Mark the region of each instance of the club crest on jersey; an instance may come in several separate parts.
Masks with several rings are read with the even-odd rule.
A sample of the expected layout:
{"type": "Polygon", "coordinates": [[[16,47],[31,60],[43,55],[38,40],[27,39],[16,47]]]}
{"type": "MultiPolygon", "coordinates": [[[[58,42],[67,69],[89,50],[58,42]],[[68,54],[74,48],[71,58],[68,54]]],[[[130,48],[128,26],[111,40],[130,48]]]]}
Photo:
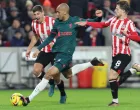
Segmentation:
{"type": "Polygon", "coordinates": [[[72,23],[70,23],[69,26],[69,28],[72,28],[72,23]]]}
{"type": "Polygon", "coordinates": [[[122,25],[122,29],[125,29],[126,27],[126,25],[122,25]]]}

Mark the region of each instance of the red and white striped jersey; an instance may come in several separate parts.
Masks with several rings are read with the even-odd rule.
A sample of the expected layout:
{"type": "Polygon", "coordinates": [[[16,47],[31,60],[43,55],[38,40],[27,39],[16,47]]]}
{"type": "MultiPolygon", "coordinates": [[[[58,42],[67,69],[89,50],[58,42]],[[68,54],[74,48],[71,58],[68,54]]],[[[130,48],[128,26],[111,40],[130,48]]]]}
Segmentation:
{"type": "Polygon", "coordinates": [[[105,24],[110,26],[112,37],[112,46],[113,54],[112,52],[113,56],[114,56],[120,53],[122,54],[126,54],[130,55],[131,54],[129,46],[130,39],[126,36],[125,37],[122,33],[122,30],[127,31],[127,35],[128,34],[135,32],[136,32],[136,30],[133,22],[127,18],[123,20],[120,20],[116,18],[118,17],[114,17],[110,18],[107,22],[106,20],[105,24]]]}
{"type": "MultiPolygon", "coordinates": [[[[45,22],[41,23],[40,24],[37,20],[33,20],[32,23],[32,29],[36,36],[37,35],[38,36],[41,42],[41,43],[49,36],[54,23],[55,22],[54,18],[46,16],[44,16],[45,18],[45,22]]],[[[45,46],[42,50],[43,51],[47,53],[47,52],[51,52],[51,50],[52,46],[50,45],[45,46]]],[[[50,43],[53,44],[54,44],[55,40],[55,39],[50,43]]]]}
{"type": "Polygon", "coordinates": [[[132,38],[131,34],[132,35],[136,35],[137,36],[133,36],[136,40],[139,40],[138,35],[137,33],[133,22],[127,18],[123,20],[119,20],[117,17],[113,17],[108,20],[109,21],[103,22],[87,22],[86,24],[95,28],[102,28],[110,26],[112,37],[112,55],[115,56],[120,53],[122,54],[126,54],[130,55],[131,54],[129,46],[130,38],[132,39],[132,38]],[[122,34],[122,31],[126,31],[128,35],[130,35],[131,37],[125,36],[126,35],[122,34]]]}
{"type": "MultiPolygon", "coordinates": [[[[113,17],[108,20],[109,21],[103,22],[87,22],[86,24],[95,28],[102,28],[110,26],[112,37],[112,55],[115,56],[120,53],[122,54],[126,54],[130,55],[131,54],[129,46],[130,38],[131,37],[126,36],[125,37],[123,33],[122,35],[122,32],[123,30],[127,32],[127,34],[131,36],[132,35],[137,35],[133,37],[136,37],[138,41],[138,38],[137,33],[133,22],[127,18],[123,20],[120,20],[116,18],[118,17],[113,17]]],[[[131,38],[132,40],[132,37],[131,38]]]]}

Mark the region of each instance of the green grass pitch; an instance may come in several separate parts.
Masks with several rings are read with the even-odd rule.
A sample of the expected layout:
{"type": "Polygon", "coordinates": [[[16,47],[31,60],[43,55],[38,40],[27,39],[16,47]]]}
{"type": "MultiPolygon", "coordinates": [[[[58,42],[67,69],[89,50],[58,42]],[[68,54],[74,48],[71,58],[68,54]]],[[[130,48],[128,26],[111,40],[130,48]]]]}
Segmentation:
{"type": "Polygon", "coordinates": [[[140,89],[120,89],[119,92],[119,98],[120,106],[116,107],[108,107],[107,104],[111,102],[111,98],[110,89],[68,89],[66,90],[67,94],[67,103],[65,104],[59,104],[59,91],[55,89],[55,93],[53,97],[48,97],[48,92],[49,91],[45,90],[38,95],[28,106],[24,107],[23,106],[15,107],[11,105],[9,100],[11,95],[16,92],[18,92],[24,95],[25,96],[29,95],[32,91],[33,90],[0,90],[0,110],[140,110],[140,89]]]}

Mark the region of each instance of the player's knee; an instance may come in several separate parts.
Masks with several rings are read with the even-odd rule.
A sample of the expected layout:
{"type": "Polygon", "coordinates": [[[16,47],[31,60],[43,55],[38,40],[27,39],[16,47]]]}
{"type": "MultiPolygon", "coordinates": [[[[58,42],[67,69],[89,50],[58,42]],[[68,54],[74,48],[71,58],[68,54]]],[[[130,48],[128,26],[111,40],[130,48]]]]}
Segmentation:
{"type": "Polygon", "coordinates": [[[53,72],[50,68],[50,71],[49,69],[45,75],[45,78],[49,80],[50,78],[51,80],[54,76],[53,72]]]}
{"type": "Polygon", "coordinates": [[[112,70],[109,72],[109,80],[116,79],[117,79],[118,75],[118,73],[116,71],[112,70]]]}
{"type": "Polygon", "coordinates": [[[48,72],[45,74],[45,78],[49,80],[53,78],[53,77],[50,72],[48,72]]]}
{"type": "Polygon", "coordinates": [[[34,68],[33,73],[36,77],[42,72],[42,68],[34,68]]]}

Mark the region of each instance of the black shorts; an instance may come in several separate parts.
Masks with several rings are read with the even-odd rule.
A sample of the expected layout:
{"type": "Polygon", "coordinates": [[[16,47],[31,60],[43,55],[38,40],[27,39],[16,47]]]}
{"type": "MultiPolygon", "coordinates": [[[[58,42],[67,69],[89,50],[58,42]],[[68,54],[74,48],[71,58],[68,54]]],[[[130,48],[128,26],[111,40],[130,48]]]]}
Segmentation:
{"type": "Polygon", "coordinates": [[[38,56],[35,62],[35,63],[39,63],[43,65],[44,69],[50,62],[53,66],[54,62],[54,53],[51,52],[47,53],[43,51],[41,51],[38,56]]]}
{"type": "Polygon", "coordinates": [[[112,60],[112,62],[111,69],[115,70],[118,74],[122,73],[126,67],[130,62],[131,60],[131,56],[130,56],[126,54],[119,54],[115,56],[114,56],[112,60]]]}

